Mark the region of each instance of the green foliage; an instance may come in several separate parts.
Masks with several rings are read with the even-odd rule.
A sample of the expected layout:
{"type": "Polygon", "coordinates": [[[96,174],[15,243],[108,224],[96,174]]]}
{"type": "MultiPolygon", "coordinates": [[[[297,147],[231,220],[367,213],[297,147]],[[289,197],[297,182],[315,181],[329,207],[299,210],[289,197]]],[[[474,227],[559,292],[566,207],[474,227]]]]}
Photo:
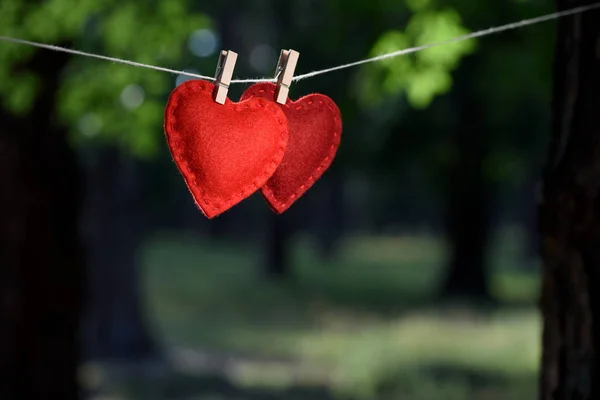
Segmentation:
{"type": "Polygon", "coordinates": [[[11,95],[7,99],[8,105],[11,110],[19,116],[28,112],[35,98],[37,91],[40,86],[40,79],[36,74],[25,72],[20,72],[22,73],[12,75],[9,79],[13,80],[11,87],[12,90],[11,95]]]}
{"type": "MultiPolygon", "coordinates": [[[[4,0],[0,6],[0,24],[3,34],[51,44],[66,43],[82,50],[153,64],[176,65],[183,57],[183,44],[191,32],[211,26],[211,20],[204,15],[190,12],[187,0],[154,1],[150,4],[129,0],[79,0],[75,2],[64,0],[51,0],[34,5],[24,4],[19,0],[4,0]]],[[[166,73],[140,69],[81,57],[73,57],[64,72],[57,107],[61,121],[72,128],[74,141],[81,143],[91,140],[115,142],[128,148],[138,155],[152,155],[160,141],[164,101],[165,97],[174,86],[175,77],[166,73]]],[[[7,108],[17,114],[25,114],[30,110],[40,84],[36,76],[28,72],[12,72],[13,66],[29,59],[36,50],[27,46],[3,43],[0,47],[0,59],[8,61],[0,64],[0,92],[7,108]]]]}
{"type": "MultiPolygon", "coordinates": [[[[431,48],[415,53],[392,58],[366,66],[357,82],[357,87],[363,106],[376,106],[388,98],[405,93],[411,105],[419,109],[426,108],[436,96],[448,92],[452,85],[451,72],[457,68],[462,57],[474,50],[474,41],[469,40],[431,48]]],[[[408,5],[415,10],[404,31],[394,30],[383,33],[375,44],[370,55],[374,56],[400,50],[414,46],[420,46],[445,40],[468,33],[462,25],[461,19],[457,12],[451,9],[433,10],[427,8],[429,0],[411,0],[408,5]]]]}

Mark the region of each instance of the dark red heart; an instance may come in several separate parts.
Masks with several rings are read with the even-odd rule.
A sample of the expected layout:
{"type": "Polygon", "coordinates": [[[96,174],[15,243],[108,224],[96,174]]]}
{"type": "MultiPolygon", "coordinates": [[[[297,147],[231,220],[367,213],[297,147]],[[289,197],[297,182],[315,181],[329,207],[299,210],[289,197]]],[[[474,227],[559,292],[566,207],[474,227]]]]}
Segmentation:
{"type": "Polygon", "coordinates": [[[283,160],[273,175],[261,189],[263,195],[273,210],[280,214],[286,210],[315,183],[330,166],[335,156],[340,143],[342,126],[340,111],[334,102],[329,97],[319,94],[311,94],[294,101],[288,99],[285,105],[280,105],[274,101],[274,96],[276,85],[269,83],[259,83],[248,88],[242,96],[242,100],[257,98],[267,99],[280,108],[284,112],[288,122],[289,140],[283,160]]]}
{"type": "Polygon", "coordinates": [[[258,97],[235,103],[227,99],[224,105],[216,103],[212,96],[215,84],[200,80],[190,80],[176,87],[170,95],[165,111],[165,132],[170,151],[197,205],[208,218],[212,218],[232,207],[249,196],[265,184],[275,171],[283,158],[288,139],[287,121],[284,114],[275,103],[258,97]]]}

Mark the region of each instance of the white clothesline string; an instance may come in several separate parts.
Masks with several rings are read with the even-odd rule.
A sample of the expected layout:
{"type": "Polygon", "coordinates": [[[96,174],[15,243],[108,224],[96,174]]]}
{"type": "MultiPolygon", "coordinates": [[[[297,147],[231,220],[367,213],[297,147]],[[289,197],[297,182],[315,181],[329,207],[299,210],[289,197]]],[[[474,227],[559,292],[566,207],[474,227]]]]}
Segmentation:
{"type": "MultiPolygon", "coordinates": [[[[292,81],[297,81],[323,74],[360,65],[379,61],[425,50],[430,48],[480,37],[515,29],[585,12],[596,9],[600,9],[600,2],[594,4],[570,9],[520,21],[478,31],[438,42],[409,48],[337,66],[311,72],[295,76],[292,81]]],[[[68,53],[127,65],[135,67],[143,68],[212,81],[216,81],[214,77],[191,73],[183,70],[178,70],[111,57],[58,46],[41,43],[12,37],[0,36],[0,40],[13,43],[27,45],[48,50],[68,53]]],[[[230,83],[243,83],[276,82],[275,78],[258,78],[254,79],[234,79],[230,83]]]]}

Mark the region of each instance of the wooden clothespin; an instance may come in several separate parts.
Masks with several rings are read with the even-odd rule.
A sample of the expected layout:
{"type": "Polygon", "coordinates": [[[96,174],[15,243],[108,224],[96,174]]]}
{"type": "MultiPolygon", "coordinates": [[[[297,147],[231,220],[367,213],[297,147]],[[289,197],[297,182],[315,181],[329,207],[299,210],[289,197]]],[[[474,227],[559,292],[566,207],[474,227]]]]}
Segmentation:
{"type": "Polygon", "coordinates": [[[278,104],[286,104],[295,69],[299,58],[299,53],[296,51],[291,49],[289,50],[281,50],[280,56],[278,62],[276,72],[277,88],[275,94],[275,99],[278,104]]]}
{"type": "Polygon", "coordinates": [[[229,51],[222,50],[219,57],[215,78],[216,78],[215,83],[216,86],[213,95],[214,101],[220,104],[224,104],[227,97],[229,87],[233,74],[234,69],[237,59],[237,53],[229,50],[229,51]]]}

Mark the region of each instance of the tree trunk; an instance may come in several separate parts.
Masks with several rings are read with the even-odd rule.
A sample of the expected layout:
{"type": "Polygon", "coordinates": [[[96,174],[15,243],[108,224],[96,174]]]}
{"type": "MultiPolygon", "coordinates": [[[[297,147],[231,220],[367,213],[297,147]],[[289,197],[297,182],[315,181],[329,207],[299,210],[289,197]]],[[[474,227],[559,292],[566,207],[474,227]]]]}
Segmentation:
{"type": "MultiPolygon", "coordinates": [[[[208,226],[208,236],[211,241],[218,242],[220,241],[223,242],[227,240],[230,233],[230,216],[228,213],[224,213],[213,219],[207,222],[208,226]]],[[[201,212],[196,208],[195,212],[201,212]]]]}
{"type": "Polygon", "coordinates": [[[448,182],[449,193],[446,225],[451,251],[449,271],[442,289],[442,297],[462,297],[474,300],[490,300],[488,279],[486,273],[486,257],[490,228],[490,211],[491,195],[489,185],[485,180],[483,174],[483,165],[486,154],[485,143],[485,134],[482,121],[483,111],[472,86],[473,67],[473,58],[468,58],[461,70],[457,90],[461,107],[456,134],[456,148],[458,155],[456,163],[452,168],[448,182]]]}
{"type": "Polygon", "coordinates": [[[67,132],[54,122],[56,96],[59,83],[59,75],[69,57],[59,53],[43,51],[36,54],[30,62],[19,67],[36,73],[43,84],[29,114],[18,118],[0,109],[0,376],[0,398],[9,400],[18,399],[59,399],[66,400],[78,398],[77,369],[79,358],[77,334],[82,292],[83,270],[82,252],[78,238],[78,228],[81,200],[81,178],[75,156],[67,144],[67,132]]]}
{"type": "Polygon", "coordinates": [[[324,261],[331,261],[337,249],[338,242],[343,232],[344,216],[344,185],[343,176],[338,171],[331,171],[330,176],[324,178],[319,184],[324,185],[325,196],[326,200],[319,211],[321,214],[317,222],[316,237],[318,241],[318,248],[320,255],[324,261]]]}
{"type": "Polygon", "coordinates": [[[537,230],[537,209],[539,185],[539,175],[536,175],[534,180],[533,176],[528,178],[523,188],[519,192],[523,201],[518,203],[520,218],[524,235],[523,246],[521,249],[521,261],[525,270],[533,270],[537,267],[537,263],[539,255],[539,236],[537,230]]]}
{"type": "Polygon", "coordinates": [[[143,215],[141,193],[141,182],[139,162],[124,152],[112,147],[92,150],[85,158],[89,161],[87,168],[90,183],[88,189],[86,217],[86,245],[89,250],[88,255],[88,299],[84,317],[84,337],[85,355],[87,359],[137,359],[155,356],[157,349],[148,331],[143,313],[140,272],[139,251],[144,237],[142,221],[143,215]]]}
{"type": "MultiPolygon", "coordinates": [[[[541,255],[544,262],[541,307],[544,319],[540,398],[544,400],[600,399],[600,293],[597,286],[600,280],[600,199],[598,191],[600,178],[600,51],[600,11],[596,10],[562,19],[559,23],[554,70],[555,74],[553,136],[544,177],[544,194],[540,210],[541,255]]],[[[578,1],[558,0],[558,9],[565,9],[595,2],[590,0],[578,1]]]]}
{"type": "Polygon", "coordinates": [[[266,258],[265,263],[265,274],[267,278],[277,280],[287,278],[290,274],[290,251],[289,247],[291,235],[290,223],[285,215],[278,215],[272,212],[270,213],[267,230],[265,253],[266,258]]]}

